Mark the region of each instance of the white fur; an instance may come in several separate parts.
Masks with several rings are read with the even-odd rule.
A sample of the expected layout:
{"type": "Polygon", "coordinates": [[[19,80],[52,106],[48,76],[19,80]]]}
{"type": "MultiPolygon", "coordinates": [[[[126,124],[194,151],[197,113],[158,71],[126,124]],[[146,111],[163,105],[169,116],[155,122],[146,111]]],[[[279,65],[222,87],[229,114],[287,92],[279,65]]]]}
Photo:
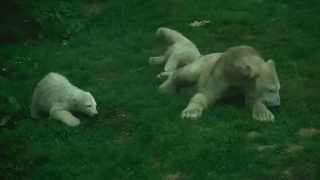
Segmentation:
{"type": "Polygon", "coordinates": [[[150,57],[149,62],[151,64],[161,64],[165,63],[164,70],[166,72],[171,72],[182,66],[186,65],[194,61],[199,58],[201,56],[199,51],[195,44],[180,33],[174,30],[168,28],[162,27],[156,31],[156,35],[165,39],[169,44],[169,46],[166,51],[164,55],[156,57],[150,57]]]}
{"type": "Polygon", "coordinates": [[[45,113],[49,114],[53,118],[59,120],[65,123],[70,126],[76,126],[80,124],[80,120],[72,115],[71,112],[81,112],[90,116],[94,116],[98,113],[96,109],[96,103],[94,97],[88,92],[84,91],[73,85],[69,82],[67,78],[57,73],[51,72],[42,79],[37,85],[34,91],[32,99],[31,110],[31,116],[34,118],[40,118],[41,114],[45,113]]]}

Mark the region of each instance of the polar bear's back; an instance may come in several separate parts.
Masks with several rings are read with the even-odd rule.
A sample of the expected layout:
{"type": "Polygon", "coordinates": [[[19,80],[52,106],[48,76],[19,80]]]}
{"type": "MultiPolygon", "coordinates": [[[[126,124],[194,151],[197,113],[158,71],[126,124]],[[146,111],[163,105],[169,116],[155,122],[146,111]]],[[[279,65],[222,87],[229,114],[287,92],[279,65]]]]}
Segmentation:
{"type": "Polygon", "coordinates": [[[61,75],[60,74],[51,72],[47,75],[38,83],[36,87],[33,95],[32,100],[31,110],[43,111],[45,112],[49,110],[51,110],[50,109],[54,103],[61,103],[68,102],[73,95],[74,94],[74,90],[77,89],[76,87],[71,84],[68,80],[68,79],[61,75]]]}

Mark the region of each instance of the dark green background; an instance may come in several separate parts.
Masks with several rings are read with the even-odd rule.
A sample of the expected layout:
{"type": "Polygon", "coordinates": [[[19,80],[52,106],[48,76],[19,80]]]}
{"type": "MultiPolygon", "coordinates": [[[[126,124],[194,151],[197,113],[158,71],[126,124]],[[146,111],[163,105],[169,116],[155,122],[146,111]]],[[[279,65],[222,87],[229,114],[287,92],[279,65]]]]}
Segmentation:
{"type": "Polygon", "coordinates": [[[320,128],[320,98],[319,94],[320,82],[319,68],[320,64],[320,0],[301,1],[293,0],[131,0],[72,0],[68,1],[30,0],[1,1],[0,17],[0,119],[9,118],[8,122],[0,127],[0,179],[42,179],[155,179],[176,180],[180,179],[249,180],[285,179],[304,180],[315,180],[320,178],[320,151],[319,136],[303,137],[298,134],[301,128],[320,128]],[[163,49],[154,36],[154,32],[160,25],[176,29],[186,35],[197,45],[203,54],[220,51],[234,45],[247,44],[259,50],[265,58],[273,58],[276,64],[282,87],[281,92],[282,106],[275,114],[277,120],[273,123],[262,123],[251,119],[251,111],[239,101],[224,102],[211,106],[200,121],[180,120],[180,113],[187,104],[190,94],[182,93],[177,96],[161,95],[156,91],[159,83],[154,76],[161,71],[162,67],[149,67],[148,57],[160,54],[163,49]],[[65,75],[76,85],[93,93],[97,100],[100,113],[95,119],[80,115],[81,125],[77,128],[69,128],[60,122],[50,119],[34,120],[29,117],[29,106],[33,88],[40,79],[51,70],[65,75]],[[189,23],[195,20],[211,20],[210,24],[198,28],[190,27],[189,23]],[[288,146],[297,145],[303,149],[288,153],[288,146]],[[258,137],[250,139],[246,136],[253,131],[259,133],[258,137]],[[273,145],[272,148],[260,151],[256,149],[264,145],[273,145]]]}

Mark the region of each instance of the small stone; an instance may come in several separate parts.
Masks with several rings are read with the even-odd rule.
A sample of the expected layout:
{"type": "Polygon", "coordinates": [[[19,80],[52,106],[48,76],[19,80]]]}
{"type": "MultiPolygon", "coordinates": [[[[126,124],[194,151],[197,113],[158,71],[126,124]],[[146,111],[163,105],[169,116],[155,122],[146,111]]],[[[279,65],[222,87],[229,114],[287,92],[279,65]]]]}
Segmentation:
{"type": "Polygon", "coordinates": [[[177,180],[181,179],[180,173],[179,172],[175,174],[170,174],[164,177],[163,180],[177,180]]]}
{"type": "Polygon", "coordinates": [[[1,118],[0,122],[0,126],[5,126],[7,123],[11,118],[10,116],[3,116],[5,117],[1,118]]]}
{"type": "Polygon", "coordinates": [[[292,179],[293,177],[292,171],[291,168],[290,168],[283,170],[281,173],[281,175],[285,177],[285,178],[292,179]]]}
{"type": "Polygon", "coordinates": [[[203,20],[197,21],[198,20],[191,22],[189,25],[193,27],[198,27],[203,26],[212,22],[209,20],[203,20]]]}
{"type": "Polygon", "coordinates": [[[258,145],[256,149],[259,151],[271,150],[277,147],[275,146],[277,145],[272,144],[274,145],[258,145]]]}
{"type": "Polygon", "coordinates": [[[286,150],[286,152],[291,153],[301,151],[305,148],[304,147],[300,145],[295,144],[291,144],[291,146],[290,144],[286,150]]]}
{"type": "Polygon", "coordinates": [[[262,135],[260,134],[262,133],[260,133],[256,131],[250,131],[247,135],[248,139],[254,139],[262,135]]]}
{"type": "Polygon", "coordinates": [[[320,134],[320,130],[315,128],[301,128],[299,131],[299,135],[303,137],[311,137],[317,135],[319,135],[320,134]]]}

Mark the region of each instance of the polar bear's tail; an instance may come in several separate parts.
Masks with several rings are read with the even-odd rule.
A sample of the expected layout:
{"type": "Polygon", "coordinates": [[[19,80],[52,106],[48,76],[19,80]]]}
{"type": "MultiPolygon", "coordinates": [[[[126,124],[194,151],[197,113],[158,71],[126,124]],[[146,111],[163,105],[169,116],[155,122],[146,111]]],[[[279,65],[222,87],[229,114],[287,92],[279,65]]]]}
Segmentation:
{"type": "Polygon", "coordinates": [[[189,41],[187,38],[180,33],[174,30],[168,28],[162,27],[160,27],[156,32],[156,36],[161,37],[162,37],[167,41],[170,43],[174,44],[175,43],[186,40],[189,41]]]}

